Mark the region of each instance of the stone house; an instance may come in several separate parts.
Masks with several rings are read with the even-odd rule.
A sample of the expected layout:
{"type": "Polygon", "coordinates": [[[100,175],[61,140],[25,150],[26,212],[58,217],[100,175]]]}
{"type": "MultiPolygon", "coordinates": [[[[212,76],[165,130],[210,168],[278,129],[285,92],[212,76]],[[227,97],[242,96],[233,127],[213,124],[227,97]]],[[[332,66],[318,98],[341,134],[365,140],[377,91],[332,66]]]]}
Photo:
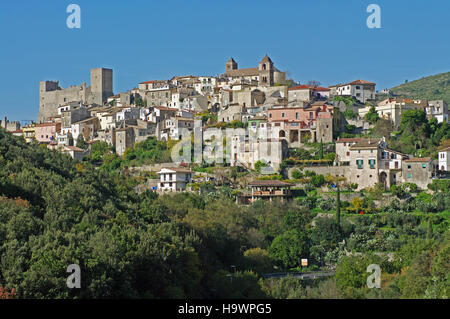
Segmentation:
{"type": "Polygon", "coordinates": [[[376,183],[381,183],[385,189],[389,189],[393,185],[403,182],[404,173],[403,162],[409,158],[409,156],[400,152],[390,149],[384,139],[365,138],[358,141],[349,147],[350,151],[350,155],[349,172],[348,176],[349,182],[358,184],[358,189],[373,187],[376,183]]]}
{"type": "Polygon", "coordinates": [[[336,161],[337,165],[349,165],[350,163],[350,147],[355,144],[361,141],[364,138],[338,138],[335,145],[336,161]]]}
{"type": "Polygon", "coordinates": [[[131,127],[126,127],[124,128],[120,128],[115,130],[115,148],[116,152],[120,157],[124,154],[126,150],[133,147],[135,142],[135,132],[133,128],[131,127]]]}
{"type": "Polygon", "coordinates": [[[403,176],[402,183],[412,183],[416,184],[421,189],[427,189],[428,184],[432,183],[432,179],[434,171],[433,162],[431,157],[426,157],[422,158],[411,158],[404,160],[402,166],[403,172],[403,176]]]}
{"type": "Polygon", "coordinates": [[[313,96],[313,92],[311,87],[307,85],[302,85],[294,87],[288,89],[288,101],[289,103],[302,102],[307,102],[311,101],[313,96]]]}
{"type": "Polygon", "coordinates": [[[79,135],[83,135],[84,140],[87,141],[93,140],[96,136],[96,133],[99,131],[100,127],[100,123],[98,118],[96,117],[91,117],[78,122],[73,123],[71,126],[71,133],[75,143],[79,135]]]}
{"type": "Polygon", "coordinates": [[[238,121],[242,121],[242,117],[246,112],[246,108],[243,106],[237,103],[233,103],[221,109],[218,114],[218,122],[227,122],[238,121]]]}
{"type": "Polygon", "coordinates": [[[232,136],[230,150],[230,166],[243,166],[246,168],[254,169],[257,162],[260,161],[267,164],[275,170],[273,171],[278,171],[282,162],[286,157],[288,148],[285,140],[273,138],[265,138],[258,136],[250,138],[249,136],[243,135],[232,136]]]}

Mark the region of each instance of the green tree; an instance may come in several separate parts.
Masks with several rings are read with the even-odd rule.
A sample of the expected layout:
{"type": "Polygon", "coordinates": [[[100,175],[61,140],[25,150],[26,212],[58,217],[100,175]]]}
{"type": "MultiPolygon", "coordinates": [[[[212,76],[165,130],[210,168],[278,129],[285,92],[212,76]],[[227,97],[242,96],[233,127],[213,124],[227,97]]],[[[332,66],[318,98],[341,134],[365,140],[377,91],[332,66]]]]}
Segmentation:
{"type": "Polygon", "coordinates": [[[374,124],[379,120],[379,116],[374,106],[372,106],[369,110],[364,117],[365,120],[372,124],[374,124]]]}
{"type": "Polygon", "coordinates": [[[82,134],[79,134],[77,138],[76,147],[83,149],[86,149],[87,147],[87,145],[84,138],[82,134]]]}
{"type": "Polygon", "coordinates": [[[272,243],[269,249],[270,256],[276,261],[280,263],[287,268],[296,267],[300,265],[302,258],[307,258],[309,254],[308,247],[308,239],[306,233],[302,231],[296,229],[292,229],[285,232],[281,235],[275,238],[272,243]]]}

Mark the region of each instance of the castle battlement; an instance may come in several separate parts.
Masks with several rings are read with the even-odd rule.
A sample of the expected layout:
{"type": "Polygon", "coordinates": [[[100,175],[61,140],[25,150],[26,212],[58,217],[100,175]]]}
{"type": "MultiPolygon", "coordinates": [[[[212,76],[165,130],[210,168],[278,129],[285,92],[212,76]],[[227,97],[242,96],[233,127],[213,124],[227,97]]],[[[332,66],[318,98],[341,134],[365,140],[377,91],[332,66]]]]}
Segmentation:
{"type": "Polygon", "coordinates": [[[44,81],[40,82],[39,112],[38,114],[37,123],[41,123],[46,121],[53,117],[58,115],[58,107],[66,104],[70,102],[80,102],[83,104],[93,104],[102,105],[106,102],[108,97],[113,96],[113,69],[97,68],[95,69],[91,69],[91,84],[88,88],[86,82],[85,82],[80,85],[71,85],[66,88],[61,88],[59,85],[59,81],[44,81]]]}

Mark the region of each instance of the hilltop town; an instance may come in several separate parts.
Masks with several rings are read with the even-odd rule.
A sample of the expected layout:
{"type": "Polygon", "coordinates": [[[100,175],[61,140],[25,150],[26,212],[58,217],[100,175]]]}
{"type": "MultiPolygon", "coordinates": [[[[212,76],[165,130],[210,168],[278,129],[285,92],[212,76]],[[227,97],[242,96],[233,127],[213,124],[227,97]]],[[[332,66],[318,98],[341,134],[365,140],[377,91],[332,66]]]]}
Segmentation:
{"type": "MultiPolygon", "coordinates": [[[[317,80],[303,85],[285,77],[286,73],[278,69],[267,54],[252,68],[240,68],[232,57],[225,64],[224,73],[216,76],[175,76],[168,80],[148,80],[125,92],[115,94],[113,88],[113,70],[101,68],[91,70],[90,86],[84,84],[62,88],[57,81],[44,81],[40,83],[38,118],[36,122],[22,127],[18,122],[10,122],[5,118],[0,125],[15,136],[22,136],[29,143],[37,143],[69,155],[81,162],[92,155],[92,147],[97,143],[105,143],[120,157],[148,139],[173,144],[183,139],[191,139],[197,126],[196,139],[200,139],[201,152],[211,148],[211,136],[229,128],[233,129],[225,138],[228,158],[222,162],[215,159],[210,163],[185,160],[162,163],[151,173],[160,175],[160,180],[152,188],[158,191],[184,191],[195,182],[195,171],[199,172],[208,167],[238,167],[240,171],[249,171],[254,180],[247,180],[242,188],[250,186],[251,192],[239,199],[241,203],[248,203],[259,198],[271,200],[275,197],[290,198],[290,187],[303,186],[298,180],[304,170],[336,180],[341,180],[356,190],[379,186],[386,190],[396,185],[410,183],[423,190],[436,179],[445,177],[450,168],[450,147],[444,142],[433,148],[434,154],[418,154],[415,149],[408,153],[389,145],[389,141],[401,127],[403,115],[412,110],[423,112],[428,120],[434,119],[438,123],[448,123],[448,106],[443,100],[433,101],[396,98],[389,95],[389,90],[376,91],[376,84],[362,79],[322,88],[317,80]],[[391,129],[386,131],[375,129],[382,122],[391,129]],[[239,129],[247,130],[244,134],[238,133],[239,129]]],[[[209,182],[220,179],[209,169],[210,174],[196,175],[209,182]]]]}
{"type": "Polygon", "coordinates": [[[397,97],[388,90],[377,91],[375,83],[360,79],[343,79],[343,83],[324,88],[317,80],[298,84],[277,68],[267,55],[253,68],[240,69],[232,57],[226,62],[223,74],[216,76],[176,76],[168,80],[148,80],[125,92],[115,93],[113,87],[113,69],[91,69],[90,87],[86,83],[62,89],[57,81],[40,82],[39,111],[37,121],[26,125],[3,118],[0,130],[0,298],[300,298],[448,298],[450,155],[450,133],[447,102],[397,97]],[[80,289],[66,289],[66,267],[73,264],[80,265],[83,281],[80,289]],[[379,267],[381,276],[378,286],[368,284],[368,265],[379,267]]]}

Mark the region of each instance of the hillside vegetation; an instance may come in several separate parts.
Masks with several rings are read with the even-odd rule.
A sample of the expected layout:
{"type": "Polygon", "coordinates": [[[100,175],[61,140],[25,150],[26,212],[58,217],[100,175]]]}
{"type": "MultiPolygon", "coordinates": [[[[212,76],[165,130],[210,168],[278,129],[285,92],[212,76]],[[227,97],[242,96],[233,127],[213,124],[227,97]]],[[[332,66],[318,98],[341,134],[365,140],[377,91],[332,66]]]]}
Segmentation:
{"type": "MultiPolygon", "coordinates": [[[[387,197],[380,188],[369,189],[352,201],[339,200],[343,218],[319,217],[319,212],[333,217],[338,205],[333,191],[325,196],[317,192],[326,180],[323,175],[311,176],[311,190],[291,202],[257,202],[249,206],[238,206],[229,187],[216,187],[197,193],[181,193],[159,196],[153,192],[135,193],[133,178],[118,174],[115,170],[97,169],[89,162],[76,162],[67,156],[34,144],[29,145],[21,138],[13,136],[0,128],[0,298],[117,298],[408,298],[448,298],[450,245],[449,216],[450,199],[448,183],[434,189],[434,193],[421,192],[406,201],[407,188],[398,188],[387,197]],[[299,271],[302,258],[309,260],[308,272],[328,265],[336,269],[336,275],[313,284],[294,277],[264,279],[263,274],[279,271],[299,271]],[[370,290],[366,284],[367,266],[374,263],[382,266],[383,289],[370,290]],[[81,289],[67,289],[67,265],[78,264],[81,269],[81,289]]],[[[145,151],[151,152],[159,146],[149,141],[145,151]]]]}
{"type": "Polygon", "coordinates": [[[414,98],[418,99],[439,100],[443,100],[450,104],[450,72],[443,73],[426,77],[410,82],[397,86],[391,89],[392,93],[397,96],[404,97],[414,98]]]}

